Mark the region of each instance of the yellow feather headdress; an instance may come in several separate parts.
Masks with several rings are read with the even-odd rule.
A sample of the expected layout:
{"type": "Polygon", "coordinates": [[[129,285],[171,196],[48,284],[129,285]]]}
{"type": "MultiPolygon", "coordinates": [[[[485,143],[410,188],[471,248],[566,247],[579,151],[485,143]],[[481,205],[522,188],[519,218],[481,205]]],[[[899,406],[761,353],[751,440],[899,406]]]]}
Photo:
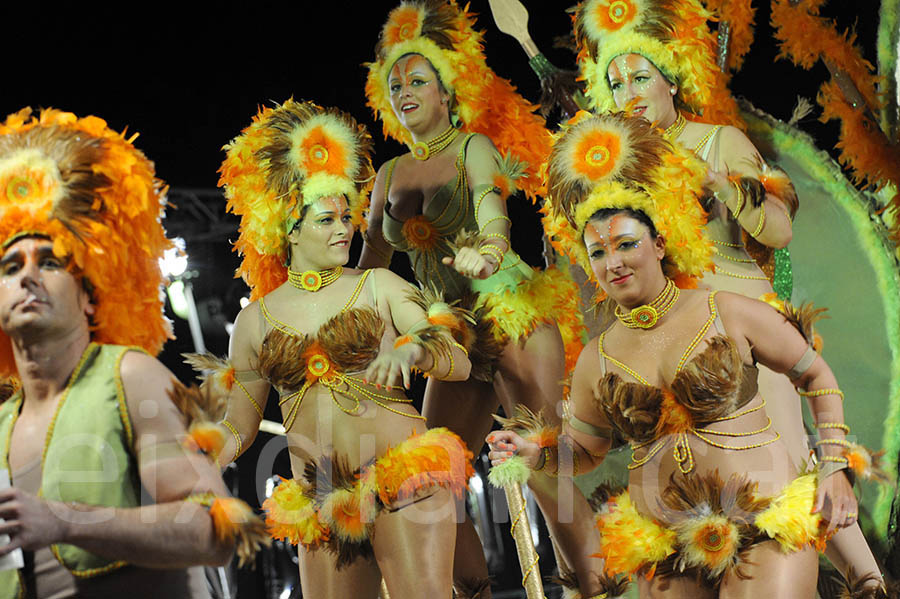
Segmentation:
{"type": "Polygon", "coordinates": [[[287,280],[287,236],[301,217],[303,208],[326,196],[346,196],[356,225],[362,224],[374,175],[371,159],[372,140],[366,129],[347,114],[333,108],[322,108],[313,103],[290,99],[283,104],[261,110],[239,136],[225,146],[227,156],[220,169],[219,185],[224,187],[229,210],[241,217],[240,235],[234,246],[243,258],[239,271],[252,290],[252,300],[263,296],[287,280]]]}
{"type": "Polygon", "coordinates": [[[587,0],[578,6],[575,21],[575,32],[580,70],[586,82],[586,94],[596,112],[616,111],[607,73],[609,65],[615,57],[625,54],[639,54],[651,61],[671,83],[678,85],[677,100],[699,120],[712,123],[742,126],[736,103],[727,88],[727,76],[716,65],[716,40],[707,23],[716,17],[697,0],[587,0]]]}
{"type": "Polygon", "coordinates": [[[461,129],[467,132],[481,133],[490,138],[503,155],[511,155],[526,165],[525,176],[519,178],[515,184],[534,200],[542,191],[538,170],[549,154],[552,138],[542,117],[535,113],[538,107],[520,96],[510,82],[497,76],[487,65],[482,46],[482,33],[474,30],[474,14],[459,8],[454,0],[405,0],[391,12],[382,30],[375,51],[377,60],[368,64],[369,72],[366,85],[367,103],[383,124],[384,134],[406,144],[411,144],[411,136],[398,120],[391,107],[388,80],[391,69],[398,59],[407,54],[420,54],[429,61],[446,89],[455,97],[461,129]]]}
{"type": "Polygon", "coordinates": [[[548,231],[558,236],[563,252],[574,258],[591,274],[590,264],[582,238],[585,226],[594,213],[605,208],[627,208],[645,213],[666,241],[666,255],[671,278],[697,277],[711,267],[713,248],[705,233],[706,215],[700,204],[706,170],[704,164],[681,147],[671,144],[644,119],[628,117],[621,113],[594,116],[581,111],[561,132],[554,146],[547,169],[547,184],[549,199],[548,231]]]}
{"type": "MultiPolygon", "coordinates": [[[[164,280],[158,260],[171,245],[161,225],[166,187],[155,175],[153,163],[132,145],[137,134],[127,137],[110,129],[104,120],[93,116],[79,118],[71,113],[45,108],[37,117],[26,107],[0,123],[0,240],[4,248],[23,235],[42,235],[52,240],[54,255],[69,258],[69,268],[90,281],[95,309],[92,340],[103,343],[139,346],[155,356],[171,335],[171,324],[164,316],[160,290],[164,280]]],[[[0,375],[16,373],[9,338],[0,332],[0,375]]]]}

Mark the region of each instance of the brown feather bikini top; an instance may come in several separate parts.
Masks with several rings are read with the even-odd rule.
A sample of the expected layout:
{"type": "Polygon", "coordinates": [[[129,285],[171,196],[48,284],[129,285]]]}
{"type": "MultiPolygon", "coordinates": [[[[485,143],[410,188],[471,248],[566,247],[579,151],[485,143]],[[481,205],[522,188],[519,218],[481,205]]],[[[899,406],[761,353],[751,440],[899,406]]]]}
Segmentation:
{"type": "Polygon", "coordinates": [[[279,406],[291,402],[284,420],[285,429],[290,431],[306,392],[312,385],[319,383],[329,389],[336,405],[343,411],[351,415],[357,413],[361,400],[369,400],[393,412],[416,418],[422,418],[392,409],[386,403],[412,403],[410,399],[377,393],[367,383],[346,374],[364,371],[378,355],[385,328],[384,322],[376,309],[371,307],[353,308],[372,269],[362,274],[354,291],[340,312],[321,325],[316,334],[305,334],[273,317],[262,298],[259,303],[262,315],[271,328],[265,336],[258,354],[257,372],[278,390],[281,397],[279,406]],[[350,408],[343,404],[339,396],[352,402],[350,408]]]}
{"type": "MultiPolygon", "coordinates": [[[[770,429],[771,421],[761,430],[743,433],[721,432],[702,427],[713,423],[735,419],[763,408],[766,402],[748,410],[742,410],[758,393],[758,371],[755,365],[744,364],[733,340],[725,336],[715,304],[715,292],[711,292],[708,299],[710,314],[681,357],[672,381],[665,389],[652,385],[636,371],[607,354],[603,348],[604,332],[597,341],[602,365],[607,360],[634,378],[638,383],[625,382],[617,373],[605,373],[599,383],[595,401],[597,407],[632,446],[633,451],[655,444],[642,458],[636,460],[633,454],[629,469],[637,468],[652,459],[663,446],[667,435],[675,435],[674,456],[684,474],[692,471],[694,463],[687,436],[695,436],[710,445],[724,449],[740,450],[752,447],[727,445],[708,438],[713,435],[734,437],[760,433],[770,429]],[[708,347],[688,361],[691,352],[704,338],[714,323],[720,334],[708,339],[708,347]]],[[[753,448],[776,441],[776,437],[753,448]]]]}

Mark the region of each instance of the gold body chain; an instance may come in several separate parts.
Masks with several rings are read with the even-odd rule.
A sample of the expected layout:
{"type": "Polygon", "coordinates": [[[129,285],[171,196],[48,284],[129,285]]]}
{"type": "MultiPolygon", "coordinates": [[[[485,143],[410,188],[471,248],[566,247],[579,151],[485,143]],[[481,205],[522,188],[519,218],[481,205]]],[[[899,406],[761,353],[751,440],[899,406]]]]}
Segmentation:
{"type": "MultiPolygon", "coordinates": [[[[688,435],[693,435],[711,446],[721,449],[741,451],[758,448],[776,442],[781,436],[776,432],[774,438],[756,443],[741,446],[727,445],[711,439],[706,435],[712,435],[736,438],[747,437],[768,431],[771,427],[771,419],[767,418],[767,424],[756,430],[741,432],[718,431],[706,428],[692,428],[675,433],[675,443],[673,449],[673,456],[681,472],[686,474],[692,471],[695,464],[688,435]]],[[[682,354],[675,371],[676,375],[681,372],[696,347],[704,338],[718,315],[714,299],[716,292],[711,292],[709,296],[708,303],[710,315],[682,354]]],[[[665,440],[651,440],[646,442],[632,445],[632,457],[627,469],[631,470],[641,467],[652,459],[665,445],[665,440]],[[641,458],[635,458],[634,452],[650,445],[655,441],[655,445],[641,458]]],[[[605,332],[598,338],[598,349],[601,359],[607,360],[645,386],[654,387],[647,379],[630,367],[606,353],[603,347],[605,332]]],[[[765,408],[766,402],[764,398],[760,405],[730,415],[715,419],[709,423],[729,421],[765,408]]]]}
{"type": "MultiPolygon", "coordinates": [[[[393,413],[414,419],[425,420],[423,416],[416,414],[410,414],[390,407],[387,403],[411,404],[413,400],[405,397],[394,397],[372,391],[365,382],[330,368],[328,373],[312,382],[308,378],[299,390],[283,397],[279,402],[279,407],[290,402],[290,406],[284,418],[284,425],[286,432],[292,428],[306,393],[315,384],[320,384],[329,390],[334,404],[343,412],[350,415],[358,414],[362,399],[366,399],[393,413]],[[344,406],[337,396],[346,398],[355,403],[349,408],[344,406]]],[[[295,337],[305,337],[305,334],[274,317],[265,306],[264,298],[259,303],[263,316],[268,323],[282,332],[295,337]]],[[[367,269],[362,275],[350,297],[339,312],[344,313],[355,304],[371,271],[367,269]]]]}

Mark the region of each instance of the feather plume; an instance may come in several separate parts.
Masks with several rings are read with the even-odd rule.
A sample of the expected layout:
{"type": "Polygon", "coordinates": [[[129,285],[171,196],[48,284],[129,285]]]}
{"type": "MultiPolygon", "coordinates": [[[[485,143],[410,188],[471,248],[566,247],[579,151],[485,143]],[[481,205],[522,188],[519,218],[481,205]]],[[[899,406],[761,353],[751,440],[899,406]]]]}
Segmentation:
{"type": "Polygon", "coordinates": [[[536,443],[542,448],[556,446],[560,430],[559,425],[552,425],[544,418],[542,410],[536,413],[523,404],[517,404],[514,409],[514,415],[508,418],[494,414],[493,418],[506,430],[515,430],[525,439],[536,443]]]}
{"type": "Polygon", "coordinates": [[[521,456],[514,455],[497,465],[492,466],[488,474],[488,480],[495,488],[503,488],[512,487],[526,484],[531,477],[532,471],[521,456]]]}
{"type": "Polygon", "coordinates": [[[757,514],[769,507],[771,499],[758,496],[757,489],[758,483],[743,475],[732,475],[727,482],[723,481],[716,469],[707,473],[688,476],[671,475],[669,483],[663,491],[659,500],[665,519],[673,523],[678,523],[686,519],[694,518],[704,513],[720,513],[737,523],[743,525],[752,525],[757,514]]]}
{"type": "Polygon", "coordinates": [[[784,308],[783,312],[786,318],[804,337],[809,345],[814,346],[821,345],[821,340],[815,331],[814,325],[817,321],[828,317],[825,313],[828,308],[816,308],[812,302],[807,302],[796,308],[791,302],[784,302],[784,308]]]}
{"type": "Polygon", "coordinates": [[[484,315],[495,325],[493,331],[498,343],[518,343],[529,335],[539,324],[544,323],[557,326],[563,339],[567,372],[572,371],[583,346],[582,337],[584,326],[578,304],[579,290],[567,271],[551,266],[542,271],[538,271],[529,279],[521,281],[515,287],[489,294],[482,294],[478,299],[485,309],[484,315]]]}
{"type": "Polygon", "coordinates": [[[799,199],[795,189],[788,175],[782,170],[778,168],[770,166],[763,162],[760,177],[760,181],[765,189],[766,193],[776,196],[785,204],[793,218],[796,214],[799,208],[799,199]]]}
{"type": "MultiPolygon", "coordinates": [[[[171,324],[163,315],[160,289],[164,282],[157,260],[170,245],[161,224],[166,186],[155,177],[153,165],[132,143],[135,137],[112,131],[103,120],[92,116],[82,118],[54,109],[43,109],[38,117],[28,107],[8,117],[0,127],[0,242],[7,243],[23,232],[39,233],[53,240],[53,252],[68,259],[68,269],[91,286],[94,308],[92,340],[96,342],[140,347],[155,356],[171,333],[171,324]]],[[[10,345],[5,334],[0,333],[0,376],[16,373],[10,345]]]]}
{"type": "Polygon", "coordinates": [[[420,435],[414,435],[398,445],[390,449],[377,459],[373,467],[379,495],[383,503],[388,506],[397,501],[404,501],[414,496],[420,489],[439,487],[448,488],[456,497],[461,497],[467,487],[467,481],[474,471],[471,465],[473,456],[459,437],[445,428],[433,428],[420,435]]]}
{"type": "MultiPolygon", "coordinates": [[[[716,17],[697,0],[628,0],[624,2],[612,2],[608,0],[587,0],[578,6],[575,19],[575,31],[580,71],[586,83],[586,94],[594,112],[608,112],[616,109],[607,77],[608,67],[613,58],[622,54],[637,53],[647,57],[669,80],[679,86],[675,104],[690,111],[692,120],[744,127],[734,99],[727,89],[727,75],[716,64],[717,40],[707,23],[716,17]]],[[[742,23],[736,23],[739,44],[745,44],[752,32],[742,28],[742,23]]]]}
{"type": "Polygon", "coordinates": [[[558,584],[563,588],[563,597],[566,599],[570,599],[574,593],[579,593],[578,595],[580,598],[579,581],[576,572],[566,569],[564,565],[559,565],[558,568],[559,569],[558,574],[551,578],[551,582],[558,584]]]}
{"type": "Polygon", "coordinates": [[[743,364],[739,353],[733,341],[726,337],[717,336],[710,339],[706,348],[695,356],[673,380],[671,384],[671,390],[679,403],[688,409],[694,423],[707,423],[734,412],[738,405],[743,375],[743,364]]]}
{"type": "Polygon", "coordinates": [[[462,307],[459,300],[454,300],[448,304],[444,300],[442,292],[435,287],[426,285],[421,288],[412,288],[406,298],[421,308],[426,314],[427,321],[433,325],[445,326],[449,331],[455,340],[468,350],[473,340],[472,327],[475,323],[475,317],[471,310],[462,307]]]}
{"type": "Polygon", "coordinates": [[[352,372],[362,370],[376,358],[384,330],[384,322],[374,309],[367,307],[350,310],[336,315],[321,326],[317,334],[318,343],[326,350],[329,357],[341,372],[352,372]]]}
{"type": "Polygon", "coordinates": [[[227,404],[227,394],[214,393],[208,388],[203,388],[192,384],[189,388],[173,378],[173,387],[168,392],[169,397],[175,405],[184,416],[186,421],[187,433],[181,441],[182,445],[188,450],[201,452],[215,462],[224,446],[227,435],[226,431],[217,423],[223,419],[227,404]]]}
{"type": "Polygon", "coordinates": [[[808,98],[798,95],[796,104],[792,112],[792,114],[788,122],[788,126],[793,126],[798,125],[800,121],[810,115],[813,111],[813,105],[808,98]]]}
{"type": "MultiPolygon", "coordinates": [[[[578,578],[576,573],[565,568],[565,566],[559,566],[559,571],[557,575],[551,577],[551,581],[561,586],[563,591],[563,599],[581,599],[580,587],[578,578]]],[[[630,582],[628,578],[611,576],[602,573],[595,576],[602,590],[598,595],[591,596],[618,597],[623,595],[627,592],[630,582]]]]}
{"type": "Polygon", "coordinates": [[[234,369],[229,360],[218,357],[210,353],[183,353],[184,362],[191,366],[194,370],[202,374],[201,388],[211,387],[213,393],[224,394],[230,392],[234,382],[234,369]]]}
{"type": "Polygon", "coordinates": [[[540,113],[546,120],[556,109],[565,114],[565,103],[574,102],[573,98],[583,92],[583,86],[578,79],[578,71],[555,69],[550,76],[541,79],[540,113]]]}
{"type": "MultiPolygon", "coordinates": [[[[305,181],[319,173],[328,173],[350,185],[352,196],[357,193],[355,184],[369,182],[375,175],[369,156],[372,150],[372,140],[364,127],[356,122],[350,115],[333,108],[323,109],[311,103],[302,103],[289,100],[270,113],[266,123],[270,131],[269,143],[257,151],[257,156],[266,173],[266,185],[280,197],[303,193],[305,181]]],[[[302,202],[309,205],[316,197],[305,197],[302,202]]]]}
{"type": "Polygon", "coordinates": [[[801,475],[785,487],[776,497],[772,498],[769,507],[762,511],[755,519],[755,527],[770,537],[778,541],[784,551],[789,552],[799,550],[809,544],[817,544],[820,540],[819,528],[822,514],[812,512],[816,490],[816,475],[811,473],[801,475]]]}
{"type": "Polygon", "coordinates": [[[826,575],[820,573],[818,588],[820,596],[826,599],[895,599],[900,596],[900,586],[892,582],[885,584],[879,574],[875,572],[870,572],[857,577],[854,567],[850,566],[845,577],[832,570],[826,575]]]}
{"type": "Polygon", "coordinates": [[[487,65],[484,54],[482,33],[474,29],[475,15],[468,11],[468,5],[460,9],[455,0],[414,0],[405,2],[390,14],[376,46],[376,60],[370,64],[366,85],[367,104],[382,122],[385,135],[405,143],[411,142],[410,134],[399,121],[390,106],[388,80],[390,70],[400,57],[409,53],[420,54],[431,63],[444,87],[451,93],[451,116],[465,132],[480,133],[490,138],[502,154],[514,154],[518,160],[527,165],[527,174],[515,182],[534,202],[543,192],[539,170],[549,153],[552,137],[543,118],[534,112],[539,108],[519,95],[510,82],[496,75],[487,65]]]}
{"type": "Polygon", "coordinates": [[[334,109],[324,109],[310,102],[300,102],[290,99],[282,104],[260,110],[247,127],[225,147],[227,155],[220,168],[219,186],[224,188],[228,211],[241,217],[240,236],[234,245],[243,259],[238,272],[251,288],[251,301],[264,296],[286,280],[286,235],[301,218],[304,206],[324,196],[346,195],[354,219],[360,219],[368,202],[368,193],[374,181],[374,170],[371,164],[371,137],[352,117],[334,109]]]}
{"type": "Polygon", "coordinates": [[[324,539],[329,552],[337,557],[337,569],[342,569],[360,557],[372,557],[373,551],[369,540],[372,530],[373,510],[378,510],[377,497],[372,494],[367,495],[358,485],[360,478],[360,469],[351,467],[346,456],[336,454],[320,458],[318,462],[308,461],[304,468],[303,477],[306,483],[304,495],[315,502],[318,518],[325,530],[330,531],[324,539]],[[335,514],[336,508],[345,507],[356,504],[354,508],[342,522],[343,528],[339,531],[334,528],[338,523],[335,514]]]}
{"type": "Polygon", "coordinates": [[[753,526],[756,515],[769,507],[771,500],[757,496],[757,483],[742,475],[733,475],[724,483],[716,470],[700,475],[677,477],[673,474],[659,501],[665,519],[669,521],[677,535],[680,549],[673,566],[677,572],[695,568],[711,581],[720,582],[723,572],[732,571],[740,578],[746,578],[740,567],[743,555],[755,544],[766,539],[753,526]]]}
{"type": "Polygon", "coordinates": [[[654,439],[663,399],[663,391],[655,387],[648,387],[642,384],[625,382],[616,373],[608,373],[601,378],[595,391],[595,404],[604,414],[608,420],[629,442],[640,443],[654,439]]]}
{"type": "Polygon", "coordinates": [[[242,567],[251,561],[259,550],[270,545],[271,539],[267,533],[265,521],[254,513],[250,506],[238,498],[217,498],[209,508],[217,538],[221,540],[236,541],[235,552],[238,558],[238,566],[242,567]]]}
{"type": "Polygon", "coordinates": [[[608,509],[608,505],[609,500],[625,491],[625,489],[622,485],[608,482],[598,485],[587,499],[592,511],[599,513],[608,509]]]}
{"type": "Polygon", "coordinates": [[[762,183],[759,179],[752,177],[740,177],[735,181],[740,187],[748,205],[754,208],[758,208],[765,200],[766,191],[762,183]]]}
{"type": "Polygon", "coordinates": [[[559,139],[550,158],[548,173],[549,205],[546,209],[544,223],[548,236],[562,246],[563,252],[577,260],[587,273],[592,272],[582,238],[585,225],[597,211],[604,209],[625,209],[643,212],[667,241],[664,267],[667,275],[678,280],[700,276],[712,267],[713,246],[705,234],[706,214],[699,202],[707,166],[683,147],[670,145],[658,129],[653,128],[643,120],[624,117],[620,113],[594,117],[586,113],[579,113],[559,139]]]}
{"type": "Polygon", "coordinates": [[[306,381],[306,362],[302,356],[313,342],[307,338],[297,338],[278,329],[272,329],[265,337],[259,351],[256,369],[262,378],[266,379],[275,387],[284,390],[293,392],[301,389],[306,381]]]}
{"type": "Polygon", "coordinates": [[[213,394],[208,390],[204,390],[195,385],[187,386],[172,378],[173,387],[167,392],[169,397],[186,419],[186,425],[189,426],[196,422],[217,422],[223,418],[228,398],[219,394],[213,394]]]}
{"type": "Polygon", "coordinates": [[[874,452],[859,444],[853,443],[843,451],[843,455],[848,461],[848,465],[855,475],[864,479],[887,484],[893,484],[893,480],[890,474],[884,469],[884,465],[882,459],[885,453],[885,450],[874,452]]]}
{"type": "Polygon", "coordinates": [[[628,493],[624,492],[610,500],[608,510],[597,517],[597,528],[600,534],[600,552],[594,556],[604,558],[604,570],[607,575],[615,576],[620,575],[629,576],[642,572],[647,572],[649,578],[657,565],[676,552],[676,534],[659,523],[640,514],[632,502],[628,493]]]}
{"type": "Polygon", "coordinates": [[[459,341],[469,352],[469,356],[472,367],[470,378],[483,382],[492,382],[507,341],[504,337],[502,331],[497,327],[489,316],[490,308],[480,301],[480,295],[470,290],[465,290],[459,301],[459,308],[473,315],[474,323],[469,325],[469,332],[466,341],[459,341]]]}
{"type": "Polygon", "coordinates": [[[461,229],[454,238],[453,240],[448,243],[449,247],[454,254],[458,253],[460,249],[467,248],[478,249],[482,244],[486,242],[486,239],[480,235],[476,230],[461,229]]]}
{"type": "Polygon", "coordinates": [[[650,124],[646,120],[628,118],[622,113],[616,113],[590,119],[586,115],[574,118],[555,144],[549,160],[548,179],[548,192],[554,199],[553,207],[557,214],[573,215],[575,205],[584,200],[592,189],[602,181],[625,181],[638,186],[648,186],[653,183],[648,177],[662,162],[662,157],[671,147],[661,135],[654,135],[650,124]]]}

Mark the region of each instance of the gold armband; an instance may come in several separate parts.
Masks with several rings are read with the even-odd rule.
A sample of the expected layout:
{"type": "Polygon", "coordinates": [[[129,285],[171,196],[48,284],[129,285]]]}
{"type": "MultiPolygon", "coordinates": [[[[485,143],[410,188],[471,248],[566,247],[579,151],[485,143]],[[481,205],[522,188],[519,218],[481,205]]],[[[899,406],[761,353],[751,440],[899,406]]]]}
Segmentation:
{"type": "Polygon", "coordinates": [[[798,394],[805,397],[818,397],[831,395],[835,395],[839,396],[842,401],[844,400],[844,393],[840,389],[832,388],[826,388],[810,391],[798,391],[798,394]]]}
{"type": "Polygon", "coordinates": [[[230,461],[234,462],[240,454],[242,449],[242,442],[241,437],[239,433],[236,428],[230,422],[226,420],[222,420],[221,424],[231,432],[234,438],[236,445],[234,454],[230,461]]]}
{"type": "Polygon", "coordinates": [[[761,233],[765,227],[766,219],[765,208],[765,204],[760,204],[760,215],[758,224],[756,230],[750,235],[754,238],[757,238],[761,233]]]}
{"type": "Polygon", "coordinates": [[[846,434],[850,434],[850,427],[844,423],[836,422],[827,422],[823,423],[816,424],[816,428],[821,429],[838,429],[843,430],[846,434]]]}
{"type": "Polygon", "coordinates": [[[731,181],[734,187],[737,195],[737,202],[735,207],[732,212],[732,216],[737,220],[743,208],[744,202],[744,194],[740,184],[736,181],[731,181]]]}

